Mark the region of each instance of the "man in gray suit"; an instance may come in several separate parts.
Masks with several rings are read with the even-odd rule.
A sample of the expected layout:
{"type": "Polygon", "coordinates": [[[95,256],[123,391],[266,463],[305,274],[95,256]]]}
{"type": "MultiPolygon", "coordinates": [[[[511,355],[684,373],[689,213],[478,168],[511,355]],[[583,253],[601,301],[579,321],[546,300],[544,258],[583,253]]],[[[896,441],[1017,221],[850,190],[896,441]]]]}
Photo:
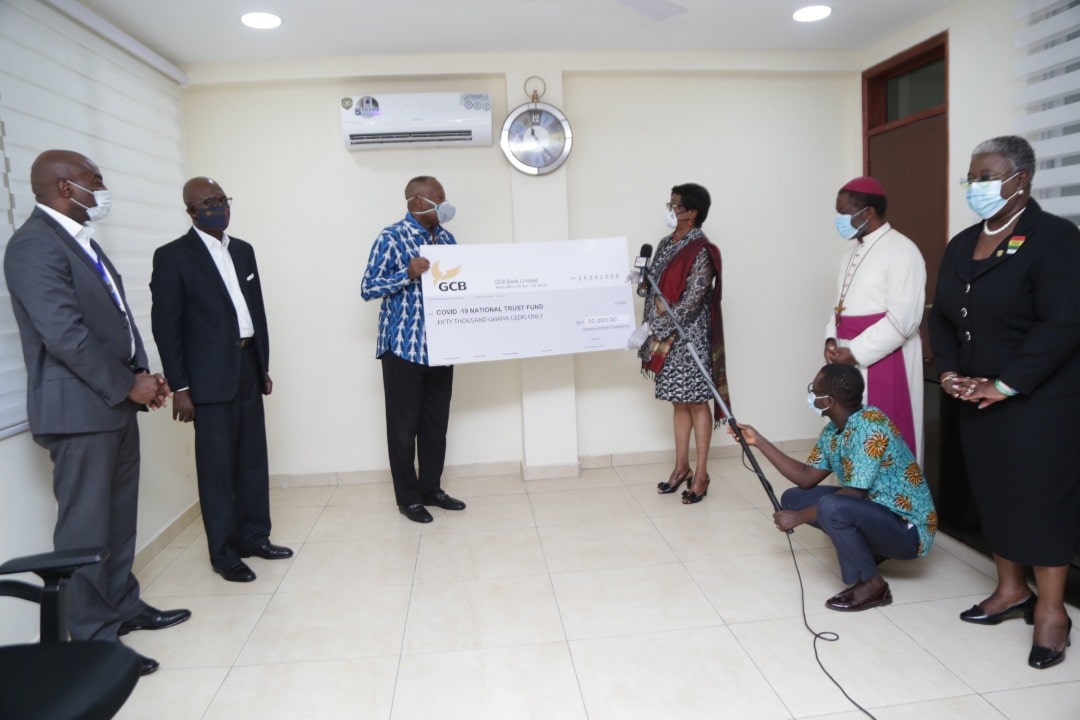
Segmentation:
{"type": "MultiPolygon", "coordinates": [[[[104,546],[111,552],[107,560],[76,572],[67,586],[68,625],[74,640],[114,640],[131,630],[160,629],[188,620],[190,610],[159,610],[144,603],[132,569],[135,547],[140,451],[136,411],[164,406],[171,390],[162,375],[149,373],[147,355],[126,300],[120,275],[93,238],[94,223],[105,217],[111,204],[99,168],[87,157],[71,151],[48,150],[35,159],[31,171],[31,184],[37,203],[29,219],[11,236],[4,258],[4,272],[20,334],[28,378],[27,409],[33,440],[47,449],[54,464],[53,485],[59,508],[53,541],[56,550],[104,546]]],[[[158,662],[142,656],[143,675],[157,670],[158,662]]]]}

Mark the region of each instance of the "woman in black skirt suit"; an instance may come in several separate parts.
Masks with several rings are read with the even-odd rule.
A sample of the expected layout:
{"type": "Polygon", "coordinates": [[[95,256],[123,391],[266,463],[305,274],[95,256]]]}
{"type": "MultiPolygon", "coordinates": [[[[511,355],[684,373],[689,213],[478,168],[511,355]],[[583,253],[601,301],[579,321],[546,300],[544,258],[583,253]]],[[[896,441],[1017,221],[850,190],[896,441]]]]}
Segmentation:
{"type": "Polygon", "coordinates": [[[974,149],[967,179],[969,205],[983,220],[955,236],[945,250],[930,318],[930,335],[943,390],[961,401],[960,430],[963,453],[982,527],[996,563],[998,582],[993,594],[960,615],[962,620],[987,625],[1022,616],[1035,629],[1028,664],[1040,670],[1063,661],[1072,623],[1065,609],[1064,596],[1069,561],[1080,547],[1080,336],[1080,230],[1076,225],[1042,210],[1030,193],[1036,163],[1032,147],[1022,138],[1010,136],[987,140],[974,149]],[[1038,597],[1027,586],[1024,566],[1033,566],[1038,597]]]}

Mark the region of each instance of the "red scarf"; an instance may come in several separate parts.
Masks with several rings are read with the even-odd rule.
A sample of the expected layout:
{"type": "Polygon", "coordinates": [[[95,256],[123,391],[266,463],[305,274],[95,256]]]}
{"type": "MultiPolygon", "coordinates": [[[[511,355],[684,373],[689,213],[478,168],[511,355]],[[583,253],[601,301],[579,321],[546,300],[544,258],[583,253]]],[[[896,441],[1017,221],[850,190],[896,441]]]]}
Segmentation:
{"type": "MultiPolygon", "coordinates": [[[[711,301],[711,349],[712,381],[730,410],[729,392],[727,387],[721,304],[722,290],[721,273],[722,264],[719,249],[705,238],[701,237],[691,241],[675,255],[662,272],[657,284],[660,292],[670,304],[676,303],[685,291],[690,270],[702,248],[706,249],[715,274],[715,278],[711,301]]],[[[651,337],[650,342],[650,357],[642,363],[643,371],[656,376],[661,370],[669,352],[677,337],[677,331],[665,338],[651,337]]],[[[724,419],[723,412],[718,403],[714,403],[714,419],[718,423],[724,419]]]]}

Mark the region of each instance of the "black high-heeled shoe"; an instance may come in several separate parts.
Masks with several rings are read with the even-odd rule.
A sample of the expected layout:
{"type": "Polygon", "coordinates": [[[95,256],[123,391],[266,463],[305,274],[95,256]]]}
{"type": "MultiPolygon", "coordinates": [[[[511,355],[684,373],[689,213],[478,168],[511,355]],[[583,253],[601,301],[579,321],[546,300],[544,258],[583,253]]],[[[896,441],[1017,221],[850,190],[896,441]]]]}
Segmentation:
{"type": "Polygon", "coordinates": [[[708,487],[711,481],[710,475],[706,475],[705,482],[705,487],[699,495],[692,490],[689,490],[684,493],[682,500],[683,504],[695,504],[701,501],[707,495],[708,487]]]}
{"type": "Polygon", "coordinates": [[[1067,621],[1065,646],[1059,651],[1043,646],[1033,645],[1029,654],[1028,663],[1032,668],[1042,670],[1058,664],[1064,660],[1065,654],[1065,649],[1071,645],[1071,640],[1070,635],[1072,627],[1072,621],[1070,616],[1067,621]]]}
{"type": "Polygon", "coordinates": [[[688,469],[679,480],[673,484],[666,482],[660,482],[657,486],[659,494],[671,494],[677,491],[680,486],[685,482],[689,483],[693,477],[693,473],[692,469],[688,469]]]}
{"type": "Polygon", "coordinates": [[[978,624],[995,625],[1009,619],[1023,617],[1026,624],[1032,625],[1034,621],[1034,609],[1038,598],[1033,592],[1027,599],[996,613],[986,613],[978,603],[959,615],[962,621],[978,624]]]}

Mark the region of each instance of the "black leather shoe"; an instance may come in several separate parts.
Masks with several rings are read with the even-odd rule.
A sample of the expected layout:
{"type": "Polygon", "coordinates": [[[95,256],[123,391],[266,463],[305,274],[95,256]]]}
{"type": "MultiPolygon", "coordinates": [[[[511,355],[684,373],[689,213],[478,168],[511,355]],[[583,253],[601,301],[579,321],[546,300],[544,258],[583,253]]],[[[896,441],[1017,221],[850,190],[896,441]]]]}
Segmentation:
{"type": "Polygon", "coordinates": [[[1033,593],[1023,601],[996,613],[985,613],[981,605],[977,604],[962,612],[959,617],[963,621],[978,624],[995,625],[1009,619],[1023,617],[1028,626],[1034,623],[1034,611],[1037,600],[1037,596],[1033,593]]]}
{"type": "Polygon", "coordinates": [[[145,676],[154,673],[159,667],[158,661],[145,656],[140,655],[138,656],[140,663],[140,676],[145,676]]]}
{"type": "Polygon", "coordinates": [[[854,586],[843,591],[828,599],[825,604],[828,608],[839,611],[850,612],[862,611],[890,604],[892,601],[891,590],[886,582],[878,591],[862,600],[856,600],[854,594],[854,586]]]}
{"type": "Polygon", "coordinates": [[[411,521],[421,523],[428,523],[432,522],[434,518],[426,509],[423,504],[415,503],[415,504],[399,506],[399,511],[411,521]]]}
{"type": "Polygon", "coordinates": [[[253,556],[269,560],[283,559],[288,558],[293,556],[293,552],[290,548],[273,544],[268,541],[264,544],[260,546],[241,553],[241,557],[247,558],[253,556]]]}
{"type": "Polygon", "coordinates": [[[1029,666],[1036,669],[1046,669],[1058,664],[1064,660],[1065,654],[1065,649],[1071,645],[1070,635],[1072,627],[1072,622],[1070,617],[1067,624],[1065,647],[1059,651],[1049,648],[1037,645],[1033,645],[1029,655],[1028,662],[1029,666]]]}
{"type": "Polygon", "coordinates": [[[251,582],[256,579],[256,575],[249,566],[239,560],[228,568],[222,568],[214,566],[214,571],[221,575],[226,581],[235,582],[251,582]]]}
{"type": "Polygon", "coordinates": [[[459,500],[450,496],[442,490],[440,490],[425,497],[423,504],[426,505],[437,506],[447,510],[457,511],[466,509],[466,504],[459,500]]]}
{"type": "Polygon", "coordinates": [[[145,604],[144,609],[134,617],[122,622],[118,630],[118,635],[123,635],[136,630],[156,630],[171,627],[187,620],[191,617],[191,612],[187,609],[161,610],[145,604]]]}

